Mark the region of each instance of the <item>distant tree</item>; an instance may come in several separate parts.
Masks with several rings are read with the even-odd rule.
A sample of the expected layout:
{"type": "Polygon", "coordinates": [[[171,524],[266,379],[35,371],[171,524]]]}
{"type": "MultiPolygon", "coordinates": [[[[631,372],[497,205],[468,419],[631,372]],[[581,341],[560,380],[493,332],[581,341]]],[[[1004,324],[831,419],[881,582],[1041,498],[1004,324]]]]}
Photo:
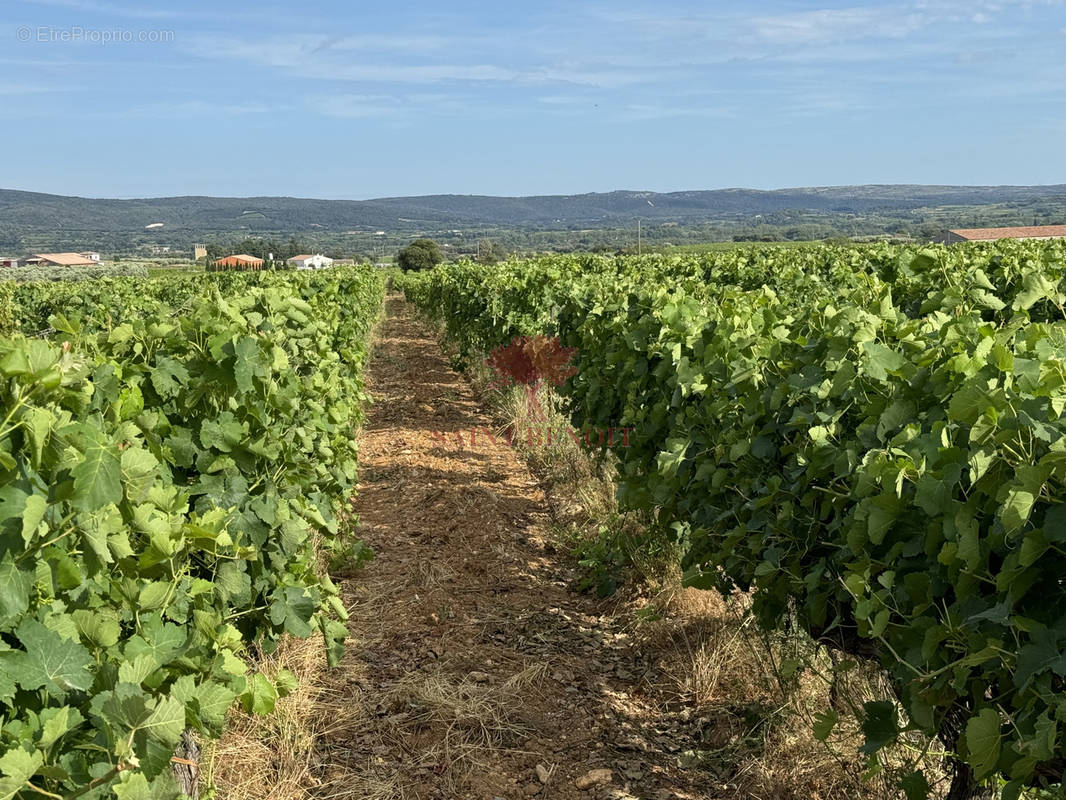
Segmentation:
{"type": "Polygon", "coordinates": [[[226,247],[217,243],[210,243],[206,245],[208,261],[213,261],[223,257],[228,254],[226,251],[226,247]]]}
{"type": "Polygon", "coordinates": [[[479,241],[477,253],[477,262],[485,264],[495,264],[502,260],[506,260],[509,254],[506,248],[490,239],[484,238],[479,241]]]}
{"type": "Polygon", "coordinates": [[[285,259],[291,258],[297,255],[313,252],[310,249],[300,242],[294,236],[283,246],[279,246],[275,252],[280,258],[285,259]]]}
{"type": "Polygon", "coordinates": [[[416,240],[406,247],[399,251],[396,260],[397,266],[406,271],[418,271],[431,269],[444,260],[439,247],[433,240],[424,238],[416,240]]]}
{"type": "Polygon", "coordinates": [[[267,251],[266,243],[262,240],[250,238],[246,238],[235,243],[227,254],[244,254],[253,256],[259,258],[265,258],[267,251]]]}

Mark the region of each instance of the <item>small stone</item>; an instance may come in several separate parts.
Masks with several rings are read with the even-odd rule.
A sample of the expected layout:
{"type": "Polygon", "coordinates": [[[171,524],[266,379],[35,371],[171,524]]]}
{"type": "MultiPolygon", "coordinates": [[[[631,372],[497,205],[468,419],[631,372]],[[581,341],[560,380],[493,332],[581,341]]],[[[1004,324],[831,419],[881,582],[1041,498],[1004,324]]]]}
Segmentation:
{"type": "Polygon", "coordinates": [[[476,683],[486,683],[490,680],[490,676],[486,673],[478,671],[473,671],[467,674],[470,680],[476,683]]]}
{"type": "Polygon", "coordinates": [[[530,782],[523,787],[523,793],[527,796],[531,797],[536,795],[541,792],[542,788],[543,788],[541,784],[530,782]]]}
{"type": "Polygon", "coordinates": [[[550,781],[551,771],[541,764],[536,764],[535,771],[541,784],[546,784],[550,781]]]}
{"type": "Polygon", "coordinates": [[[612,780],[613,776],[611,770],[607,769],[594,769],[579,777],[574,782],[575,787],[581,790],[585,790],[597,786],[609,784],[612,780]]]}

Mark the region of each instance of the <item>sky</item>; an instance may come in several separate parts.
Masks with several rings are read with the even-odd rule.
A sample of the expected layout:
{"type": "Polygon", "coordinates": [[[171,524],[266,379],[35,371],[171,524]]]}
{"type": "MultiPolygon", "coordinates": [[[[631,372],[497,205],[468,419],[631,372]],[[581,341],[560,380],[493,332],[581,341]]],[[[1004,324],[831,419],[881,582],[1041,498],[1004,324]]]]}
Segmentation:
{"type": "Polygon", "coordinates": [[[0,0],[0,187],[95,197],[141,197],[198,194],[229,196],[277,195],[353,199],[438,193],[506,195],[567,194],[620,189],[670,191],[732,187],[773,188],[881,183],[964,184],[1066,184],[1066,2],[1059,0],[913,0],[909,2],[646,2],[569,0],[565,2],[388,2],[237,0],[0,0]]]}

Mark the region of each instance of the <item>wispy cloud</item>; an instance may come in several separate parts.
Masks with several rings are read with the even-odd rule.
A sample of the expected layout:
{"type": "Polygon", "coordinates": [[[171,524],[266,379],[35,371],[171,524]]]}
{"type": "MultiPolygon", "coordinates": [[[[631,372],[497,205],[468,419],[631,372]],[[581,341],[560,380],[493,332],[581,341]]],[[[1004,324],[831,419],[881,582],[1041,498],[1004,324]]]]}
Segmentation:
{"type": "Polygon", "coordinates": [[[905,37],[931,24],[935,17],[916,8],[871,6],[835,9],[823,9],[775,15],[756,16],[746,21],[750,37],[761,42],[777,45],[816,45],[846,41],[905,37]]]}
{"type": "Polygon", "coordinates": [[[280,113],[290,110],[295,107],[290,103],[273,104],[250,102],[223,102],[213,103],[201,100],[188,100],[169,103],[161,102],[132,107],[124,110],[101,112],[106,116],[115,116],[132,118],[179,119],[201,118],[206,121],[213,118],[280,113]]]}
{"type": "Polygon", "coordinates": [[[453,37],[437,35],[401,34],[347,34],[330,36],[306,36],[302,44],[305,48],[309,46],[311,53],[340,52],[361,52],[432,53],[470,46],[477,37],[466,37],[461,41],[453,37]]]}
{"type": "Polygon", "coordinates": [[[237,37],[200,36],[183,39],[180,44],[187,52],[202,58],[237,61],[281,69],[299,77],[322,80],[409,84],[429,84],[447,82],[474,82],[508,84],[543,84],[558,83],[593,86],[618,86],[647,81],[649,77],[646,71],[607,68],[585,63],[528,64],[519,66],[496,63],[462,63],[448,62],[410,63],[408,58],[390,60],[388,56],[396,51],[431,50],[464,51],[448,40],[434,37],[326,37],[307,34],[265,40],[237,37]]]}
{"type": "Polygon", "coordinates": [[[31,95],[65,91],[69,90],[68,88],[56,85],[48,85],[37,83],[0,82],[0,95],[31,95]]]}
{"type": "Polygon", "coordinates": [[[393,97],[384,95],[336,94],[338,95],[325,95],[308,98],[306,104],[308,110],[323,116],[345,119],[367,119],[399,116],[403,110],[402,104],[393,97]]]}
{"type": "Polygon", "coordinates": [[[912,0],[902,3],[870,3],[851,6],[738,12],[717,10],[694,14],[689,9],[672,14],[668,8],[654,13],[612,8],[591,10],[590,15],[614,30],[611,38],[633,50],[667,54],[671,60],[682,59],[709,62],[808,59],[819,55],[826,60],[845,60],[849,57],[863,58],[862,52],[886,53],[877,43],[894,45],[917,34],[943,31],[943,26],[951,25],[948,44],[979,32],[981,36],[1032,36],[1031,27],[1016,27],[1019,17],[1037,8],[1062,5],[1062,0],[912,0]],[[837,49],[862,44],[864,48],[837,49]]]}
{"type": "MultiPolygon", "coordinates": [[[[669,0],[654,9],[623,1],[609,7],[575,3],[564,10],[527,9],[487,21],[452,11],[403,21],[379,30],[352,17],[333,27],[311,16],[279,33],[275,7],[267,3],[261,16],[244,14],[242,25],[188,24],[174,43],[172,67],[208,74],[223,87],[252,79],[259,87],[271,82],[292,109],[325,118],[405,121],[428,109],[446,118],[475,108],[478,116],[540,114],[571,116],[587,114],[635,122],[663,119],[789,119],[920,108],[933,93],[914,89],[934,87],[939,98],[1002,99],[1021,78],[1028,94],[1053,98],[1060,89],[1040,75],[1057,75],[1064,58],[1058,51],[1061,17],[1044,31],[1035,29],[1030,16],[1063,0],[907,0],[903,2],[797,3],[779,0],[747,6],[669,0]]],[[[167,11],[121,5],[129,0],[17,0],[24,5],[50,6],[117,15],[202,18],[212,13],[241,14],[242,2],[215,13],[210,6],[183,5],[167,11]]],[[[217,113],[229,116],[262,114],[282,107],[236,98],[216,106],[183,102],[137,106],[126,113],[162,117],[217,113]]],[[[31,85],[37,72],[15,73],[31,85]]]]}
{"type": "Polygon", "coordinates": [[[258,3],[252,12],[235,4],[198,6],[187,1],[169,8],[150,7],[147,3],[140,5],[116,3],[105,0],[4,0],[9,3],[30,7],[71,11],[88,18],[75,21],[86,25],[94,17],[107,17],[113,20],[149,20],[198,23],[236,23],[247,26],[250,22],[280,26],[291,26],[307,21],[309,14],[287,13],[265,8],[258,3]]]}
{"type": "Polygon", "coordinates": [[[637,121],[652,121],[662,119],[678,118],[701,119],[726,119],[737,118],[739,115],[735,109],[721,107],[696,105],[674,106],[637,103],[625,106],[620,110],[619,118],[637,121]]]}
{"type": "Polygon", "coordinates": [[[13,0],[20,4],[76,10],[81,12],[136,19],[175,19],[189,16],[183,12],[167,9],[146,8],[139,6],[124,6],[96,0],[13,0]]]}
{"type": "Polygon", "coordinates": [[[195,36],[182,41],[181,46],[188,52],[203,58],[238,61],[286,70],[302,77],[351,81],[410,83],[430,83],[449,80],[466,81],[506,81],[514,79],[517,73],[513,70],[489,64],[433,63],[426,64],[390,63],[379,58],[357,58],[360,53],[399,50],[406,52],[430,44],[429,40],[405,37],[332,37],[303,34],[267,39],[252,39],[239,37],[195,36]]]}
{"type": "Polygon", "coordinates": [[[345,119],[389,119],[395,121],[424,119],[427,113],[438,117],[468,113],[476,104],[476,99],[462,94],[446,92],[414,92],[410,93],[379,94],[338,93],[309,96],[303,100],[303,106],[306,111],[324,116],[345,119]]]}

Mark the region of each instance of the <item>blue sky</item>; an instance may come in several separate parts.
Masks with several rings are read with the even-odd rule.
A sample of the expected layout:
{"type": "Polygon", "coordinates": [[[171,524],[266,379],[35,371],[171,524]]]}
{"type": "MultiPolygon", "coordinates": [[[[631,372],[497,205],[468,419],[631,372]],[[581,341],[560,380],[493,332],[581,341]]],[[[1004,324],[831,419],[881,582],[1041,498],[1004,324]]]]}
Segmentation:
{"type": "Polygon", "coordinates": [[[910,2],[556,2],[345,2],[341,0],[136,2],[132,0],[3,0],[0,9],[0,105],[3,109],[0,187],[104,197],[204,194],[365,198],[430,193],[538,194],[637,189],[664,191],[738,186],[759,188],[866,183],[1026,184],[1066,182],[1066,4],[1056,1],[914,0],[910,2]]]}

